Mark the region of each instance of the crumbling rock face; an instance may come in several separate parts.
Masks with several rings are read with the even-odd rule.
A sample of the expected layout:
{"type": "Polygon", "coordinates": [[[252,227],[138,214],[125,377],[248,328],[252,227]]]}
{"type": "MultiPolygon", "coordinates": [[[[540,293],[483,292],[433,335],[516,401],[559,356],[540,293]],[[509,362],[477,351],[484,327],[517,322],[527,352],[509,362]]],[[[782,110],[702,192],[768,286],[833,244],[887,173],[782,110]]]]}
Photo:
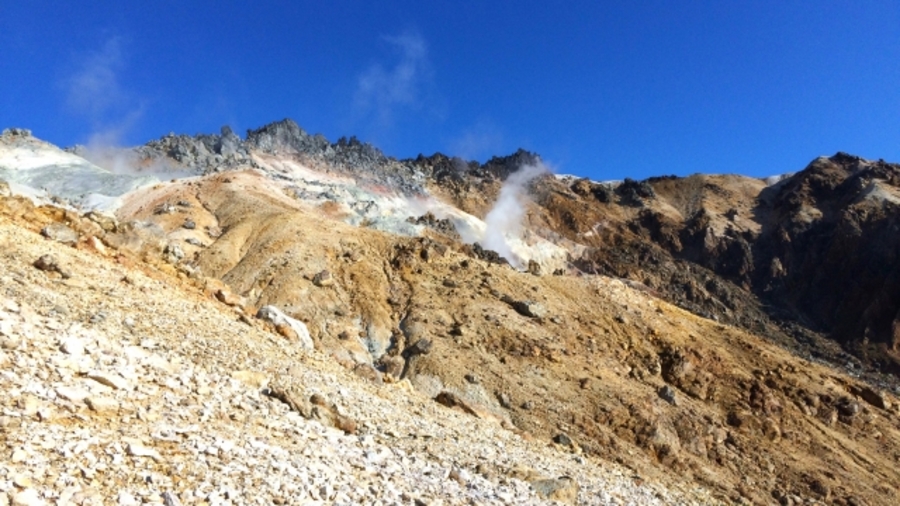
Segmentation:
{"type": "Polygon", "coordinates": [[[839,153],[833,157],[816,159],[806,169],[769,186],[761,180],[733,176],[655,177],[642,182],[628,180],[616,186],[581,180],[566,182],[543,180],[538,184],[535,214],[543,226],[589,248],[574,260],[574,266],[583,272],[611,275],[643,283],[660,296],[698,314],[761,333],[804,354],[846,364],[848,350],[865,363],[885,371],[900,372],[900,258],[900,166],[839,153]],[[834,339],[844,350],[828,345],[824,336],[834,339]]]}
{"type": "Polygon", "coordinates": [[[900,172],[900,165],[868,161],[840,153],[832,158],[818,158],[804,170],[761,195],[760,201],[773,217],[757,246],[760,256],[757,266],[775,265],[771,270],[757,269],[756,286],[772,300],[782,300],[802,314],[812,325],[894,371],[899,372],[896,352],[900,351],[900,334],[897,330],[900,307],[900,172]]]}

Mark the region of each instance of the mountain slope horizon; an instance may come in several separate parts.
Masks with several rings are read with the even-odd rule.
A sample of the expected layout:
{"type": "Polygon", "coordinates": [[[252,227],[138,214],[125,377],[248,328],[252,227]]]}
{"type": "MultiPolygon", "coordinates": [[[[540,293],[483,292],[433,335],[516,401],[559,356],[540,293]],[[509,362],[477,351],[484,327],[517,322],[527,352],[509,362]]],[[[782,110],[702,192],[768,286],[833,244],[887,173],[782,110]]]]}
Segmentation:
{"type": "MultiPolygon", "coordinates": [[[[102,263],[142,266],[229,308],[238,318],[326,355],[331,361],[381,387],[406,383],[419,395],[528,438],[551,442],[553,449],[599,462],[616,461],[657,484],[706,487],[724,502],[790,503],[800,496],[833,504],[891,504],[899,490],[891,463],[900,455],[897,366],[900,283],[896,283],[900,166],[843,154],[818,158],[792,175],[767,181],[736,175],[665,176],[609,183],[549,173],[538,155],[523,150],[479,164],[437,154],[398,161],[353,138],[333,142],[307,133],[289,119],[249,131],[244,140],[225,128],[220,134],[170,135],[134,148],[106,151],[106,161],[85,147],[61,150],[18,129],[0,135],[0,179],[7,179],[2,216],[12,225],[92,253],[102,263]],[[27,185],[35,182],[48,186],[49,194],[27,185]]],[[[603,503],[595,497],[579,497],[582,502],[603,503]]]]}

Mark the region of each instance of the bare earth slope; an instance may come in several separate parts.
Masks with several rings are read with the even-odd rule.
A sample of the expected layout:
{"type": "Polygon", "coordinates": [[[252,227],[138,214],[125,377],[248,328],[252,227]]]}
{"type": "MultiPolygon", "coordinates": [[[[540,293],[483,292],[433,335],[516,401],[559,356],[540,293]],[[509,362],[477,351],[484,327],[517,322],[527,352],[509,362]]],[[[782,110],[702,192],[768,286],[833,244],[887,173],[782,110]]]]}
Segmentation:
{"type": "Polygon", "coordinates": [[[409,379],[419,392],[543,441],[564,441],[560,448],[622,462],[646,477],[662,482],[689,480],[720,491],[723,498],[766,502],[789,494],[841,501],[854,496],[872,504],[888,504],[896,498],[898,478],[893,464],[900,453],[896,404],[877,407],[856,397],[866,391],[872,401],[887,399],[852,378],[797,358],[756,336],[689,314],[623,282],[600,276],[535,276],[466,256],[465,251],[426,239],[404,238],[352,227],[284,199],[266,181],[251,173],[232,172],[206,180],[167,185],[169,202],[185,198],[187,187],[200,201],[174,220],[176,234],[186,215],[199,224],[212,219],[226,231],[207,248],[198,251],[195,262],[203,272],[225,280],[244,300],[249,313],[266,304],[275,304],[306,323],[319,348],[330,350],[338,362],[353,370],[371,363],[380,382],[409,379]],[[325,270],[334,283],[319,287],[314,277],[325,270]],[[421,340],[430,342],[428,354],[419,351],[421,340]]]}
{"type": "Polygon", "coordinates": [[[112,238],[89,220],[48,207],[35,208],[25,200],[0,198],[0,385],[3,389],[0,434],[7,454],[0,466],[0,504],[273,504],[329,503],[346,504],[538,504],[546,497],[586,504],[703,504],[713,499],[696,487],[642,483],[622,467],[556,450],[540,440],[529,442],[498,425],[434,403],[404,383],[376,385],[345,370],[322,352],[307,352],[239,311],[207,296],[194,280],[146,264],[127,250],[110,249],[90,237],[112,238]],[[72,248],[42,237],[36,231],[55,222],[90,231],[72,248]]]}
{"type": "MultiPolygon", "coordinates": [[[[284,448],[295,449],[291,426],[337,425],[354,437],[322,429],[331,448],[375,454],[355,445],[370,441],[397,456],[400,448],[431,471],[383,465],[422,478],[427,499],[454,502],[523,502],[545,497],[588,504],[615,504],[610,487],[622,487],[628,503],[712,501],[739,503],[896,504],[900,498],[900,403],[871,380],[807,358],[846,360],[850,356],[822,333],[829,321],[813,319],[811,296],[827,304],[854,291],[818,293],[808,271],[818,258],[836,262],[850,254],[830,239],[834,224],[892,269],[887,250],[873,249],[867,223],[890,223],[894,166],[836,156],[774,186],[740,176],[698,176],[607,184],[548,176],[532,180],[519,251],[534,257],[526,273],[505,265],[493,253],[459,241],[461,227],[476,230],[509,173],[535,157],[523,152],[479,166],[437,156],[398,163],[354,141],[330,145],[287,121],[249,133],[244,152],[233,151],[223,172],[213,163],[228,136],[203,138],[205,156],[190,137],[167,137],[158,142],[204,168],[207,175],[161,183],[120,196],[116,217],[36,205],[21,197],[2,197],[5,297],[66,329],[74,322],[122,344],[107,362],[101,354],[68,376],[58,370],[15,372],[57,388],[72,378],[93,389],[101,365],[130,383],[125,389],[90,392],[120,402],[113,412],[143,422],[140,407],[122,411],[128,402],[182,406],[218,432],[247,426],[247,413],[235,417],[204,398],[223,389],[224,405],[264,409],[253,426],[263,438],[287,437],[284,448]],[[143,339],[170,342],[161,359],[192,371],[186,380],[150,368],[156,348],[143,339]],[[41,271],[32,266],[43,247],[58,257],[60,268],[41,271]],[[392,428],[409,414],[411,423],[435,423],[448,432],[392,428]],[[299,321],[264,323],[269,306],[299,321]],[[191,398],[183,400],[168,390],[180,385],[191,398]],[[418,173],[402,189],[390,181],[418,173]],[[153,388],[135,387],[146,370],[153,388]],[[611,461],[630,470],[615,478],[611,461]],[[316,351],[304,352],[306,330],[316,351]]],[[[82,401],[58,404],[48,385],[28,404],[10,395],[10,418],[32,424],[9,433],[20,439],[44,422],[40,410],[45,405],[89,425],[98,412],[82,401]]],[[[295,477],[274,480],[270,497],[330,499],[339,492],[317,489],[324,482],[346,483],[344,502],[366,502],[353,487],[361,478],[352,458],[335,458],[350,463],[347,478],[311,478],[315,492],[290,490],[295,477]]],[[[891,351],[878,343],[893,301],[888,282],[864,311],[872,329],[858,357],[891,351]]],[[[161,481],[181,497],[208,498],[199,470],[183,485],[161,481]]],[[[63,343],[47,332],[37,362],[52,364],[63,343]]],[[[21,310],[5,312],[12,326],[31,326],[21,310]]],[[[415,486],[417,480],[376,473],[381,481],[415,486]]],[[[848,322],[862,306],[837,302],[848,322]]],[[[106,470],[129,456],[126,445],[123,457],[110,450],[106,470]]],[[[77,482],[108,495],[112,484],[77,482]]],[[[11,347],[13,365],[31,348],[11,347]]],[[[51,495],[63,489],[42,481],[51,495]]],[[[28,487],[12,482],[9,494],[28,487]]]]}

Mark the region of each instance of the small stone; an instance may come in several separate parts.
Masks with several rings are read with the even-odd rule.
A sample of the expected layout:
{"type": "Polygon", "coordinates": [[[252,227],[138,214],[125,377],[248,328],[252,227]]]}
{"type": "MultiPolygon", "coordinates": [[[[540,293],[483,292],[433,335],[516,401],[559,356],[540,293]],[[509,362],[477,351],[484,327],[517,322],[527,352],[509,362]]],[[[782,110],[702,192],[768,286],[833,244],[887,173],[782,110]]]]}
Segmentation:
{"type": "Polygon", "coordinates": [[[118,227],[118,221],[114,215],[98,211],[91,211],[85,214],[85,217],[97,224],[106,232],[115,232],[118,227]]]}
{"type": "Polygon", "coordinates": [[[92,371],[87,374],[87,377],[97,382],[115,389],[119,389],[124,390],[128,388],[128,382],[123,378],[115,374],[96,371],[92,371]]]}
{"type": "Polygon", "coordinates": [[[89,396],[84,400],[91,410],[99,413],[104,412],[114,412],[118,410],[119,406],[118,402],[114,399],[100,396],[89,396]]]}
{"type": "Polygon", "coordinates": [[[140,504],[137,500],[133,495],[129,493],[124,491],[120,491],[117,497],[117,502],[119,506],[135,506],[140,504]]]}
{"type": "Polygon", "coordinates": [[[176,495],[167,491],[162,494],[162,497],[164,506],[181,506],[182,504],[176,495]]]}
{"type": "Polygon", "coordinates": [[[70,355],[82,355],[84,352],[84,344],[77,338],[70,337],[63,340],[60,345],[60,351],[70,355]]]}
{"type": "Polygon", "coordinates": [[[55,413],[53,409],[46,406],[41,406],[36,413],[38,420],[43,421],[49,421],[55,418],[55,413]]]}
{"type": "Polygon", "coordinates": [[[106,256],[108,253],[107,247],[103,243],[101,240],[94,236],[89,236],[85,242],[86,246],[90,249],[101,255],[106,256]]]}
{"type": "Polygon", "coordinates": [[[304,323],[288,316],[275,306],[269,305],[259,309],[256,316],[260,319],[264,320],[272,324],[276,329],[280,326],[288,325],[296,336],[297,341],[303,349],[310,350],[314,350],[314,345],[308,329],[304,323]]]}
{"type": "Polygon", "coordinates": [[[353,372],[358,376],[367,380],[374,384],[381,385],[383,382],[382,374],[371,365],[363,363],[357,365],[353,368],[353,372]]]}
{"type": "Polygon", "coordinates": [[[417,355],[426,355],[430,352],[432,348],[432,344],[431,340],[427,339],[420,339],[411,346],[405,350],[405,354],[410,357],[417,355]]]}
{"type": "Polygon", "coordinates": [[[238,307],[243,306],[244,302],[242,298],[238,295],[234,294],[231,290],[225,289],[218,289],[215,294],[216,299],[225,304],[234,307],[238,307]]]}
{"type": "Polygon", "coordinates": [[[7,350],[15,350],[19,348],[21,344],[19,337],[10,333],[10,334],[0,336],[0,348],[7,350]]]}
{"type": "Polygon", "coordinates": [[[33,487],[34,484],[32,479],[25,475],[19,475],[14,476],[13,480],[13,484],[17,487],[23,489],[33,487]]]}
{"type": "Polygon", "coordinates": [[[249,370],[239,370],[231,373],[232,378],[239,381],[244,384],[253,388],[260,389],[266,386],[269,382],[269,378],[265,373],[249,370]]]}
{"type": "Polygon", "coordinates": [[[560,445],[564,446],[568,446],[570,447],[574,445],[571,439],[567,434],[563,433],[558,433],[553,438],[553,442],[560,445]]]}
{"type": "Polygon", "coordinates": [[[188,230],[192,230],[196,228],[196,224],[192,219],[188,218],[189,219],[186,219],[182,226],[183,228],[188,230]]]}
{"type": "Polygon", "coordinates": [[[28,453],[22,449],[14,450],[10,458],[13,463],[17,463],[26,461],[29,457],[28,453]]]}
{"type": "Polygon", "coordinates": [[[658,396],[673,406],[677,406],[677,400],[675,391],[670,385],[665,385],[659,389],[658,392],[658,396]]]}
{"type": "Polygon", "coordinates": [[[845,397],[840,399],[836,404],[836,407],[840,415],[849,418],[856,416],[861,411],[861,407],[858,401],[847,397],[845,397]]]}
{"type": "Polygon", "coordinates": [[[136,457],[149,457],[155,460],[161,460],[161,455],[154,449],[146,447],[137,443],[133,442],[128,444],[126,450],[128,455],[136,457]]]}
{"type": "Polygon", "coordinates": [[[472,384],[476,384],[480,383],[478,378],[475,374],[471,373],[467,373],[464,377],[464,378],[468,383],[472,384]]]}
{"type": "Polygon", "coordinates": [[[513,301],[511,304],[514,310],[516,310],[521,315],[532,318],[545,318],[547,311],[542,304],[531,301],[513,301]]]}
{"type": "Polygon", "coordinates": [[[84,401],[88,397],[89,393],[84,390],[72,387],[58,387],[55,391],[57,396],[72,402],[78,403],[84,401]]]}
{"type": "Polygon", "coordinates": [[[33,264],[34,267],[45,272],[56,272],[64,278],[70,278],[71,274],[59,264],[57,260],[53,255],[45,254],[38,258],[33,264]]]}
{"type": "Polygon", "coordinates": [[[11,504],[13,506],[42,506],[46,504],[35,489],[28,488],[19,492],[14,495],[11,504]]]}
{"type": "Polygon", "coordinates": [[[41,234],[45,237],[60,243],[72,245],[77,243],[79,236],[73,229],[61,223],[54,223],[45,227],[41,230],[41,234]]]}
{"type": "Polygon", "coordinates": [[[177,263],[184,258],[185,254],[181,247],[175,243],[169,243],[163,251],[163,257],[166,262],[174,264],[177,263]]]}
{"type": "Polygon", "coordinates": [[[32,395],[27,394],[18,400],[19,407],[22,411],[23,416],[31,417],[35,415],[40,407],[40,400],[32,395]]]}
{"type": "Polygon", "coordinates": [[[886,410],[890,410],[892,406],[891,400],[885,392],[877,390],[868,386],[863,386],[859,392],[860,397],[866,402],[875,407],[886,410]]]}
{"type": "Polygon", "coordinates": [[[574,480],[567,476],[563,476],[556,479],[551,479],[539,480],[532,482],[532,487],[539,496],[545,499],[572,504],[576,503],[579,490],[579,486],[574,480]]]}
{"type": "Polygon", "coordinates": [[[402,357],[386,355],[380,358],[378,362],[379,368],[383,371],[384,375],[396,380],[400,379],[402,377],[405,366],[405,362],[402,357]]]}
{"type": "Polygon", "coordinates": [[[322,270],[313,277],[313,283],[317,286],[322,287],[326,287],[334,285],[334,279],[330,272],[326,270],[322,270]]]}

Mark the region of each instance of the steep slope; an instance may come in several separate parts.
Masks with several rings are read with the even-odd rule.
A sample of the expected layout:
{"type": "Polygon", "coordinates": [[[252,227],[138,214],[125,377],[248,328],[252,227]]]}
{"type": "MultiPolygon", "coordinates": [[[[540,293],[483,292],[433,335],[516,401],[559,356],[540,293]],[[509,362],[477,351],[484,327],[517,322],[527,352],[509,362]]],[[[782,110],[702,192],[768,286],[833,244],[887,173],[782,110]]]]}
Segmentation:
{"type": "Polygon", "coordinates": [[[709,504],[715,501],[699,488],[636,481],[632,472],[618,466],[553,450],[541,441],[529,442],[496,425],[440,405],[410,388],[408,383],[375,384],[342,368],[323,352],[307,351],[255,320],[207,295],[199,278],[188,278],[145,253],[146,264],[128,248],[116,249],[116,237],[129,231],[105,231],[91,218],[50,206],[35,207],[27,199],[0,197],[0,406],[0,436],[9,454],[0,467],[0,504],[297,504],[309,502],[356,504],[381,502],[428,504],[542,504],[554,499],[579,504],[709,504]],[[81,232],[72,247],[41,237],[36,231],[65,225],[81,232]]]}
{"type": "MultiPolygon", "coordinates": [[[[79,247],[109,250],[121,262],[143,262],[233,308],[239,318],[252,323],[260,308],[271,305],[302,321],[318,351],[382,389],[408,383],[421,395],[478,420],[590,462],[617,461],[645,480],[684,490],[699,483],[725,502],[796,503],[803,498],[834,504],[894,504],[900,483],[895,464],[900,455],[900,410],[894,396],[829,366],[807,361],[773,342],[816,356],[846,360],[846,354],[809,329],[784,323],[789,318],[803,322],[806,309],[796,304],[769,305],[794,292],[771,284],[773,257],[796,276],[816,258],[817,245],[798,262],[772,245],[773,227],[819,223],[808,205],[789,204],[793,194],[804,204],[825,186],[803,180],[809,169],[774,186],[740,176],[698,176],[605,184],[546,175],[532,180],[524,222],[527,234],[516,242],[529,273],[504,265],[493,253],[460,241],[466,230],[477,231],[508,176],[522,163],[533,164],[537,157],[524,151],[480,165],[438,156],[396,162],[357,142],[329,144],[285,121],[250,133],[222,171],[214,164],[227,134],[209,139],[169,136],[159,142],[184,147],[209,142],[212,149],[182,158],[205,163],[202,176],[157,184],[122,196],[115,223],[102,216],[38,208],[22,198],[6,199],[7,216],[36,230],[59,220],[80,234],[79,247]],[[409,173],[415,185],[395,186],[409,173]]],[[[880,181],[846,205],[869,206],[893,196],[887,184],[880,181]]],[[[838,156],[825,167],[836,181],[851,177],[838,156]]],[[[287,325],[272,327],[297,347],[304,341],[287,325]]]]}
{"type": "Polygon", "coordinates": [[[677,310],[622,282],[595,276],[535,276],[471,257],[467,248],[420,238],[405,238],[354,227],[276,192],[256,173],[231,172],[201,180],[162,185],[152,202],[189,201],[174,219],[167,215],[140,214],[177,238],[186,217],[202,228],[208,223],[225,231],[208,246],[198,249],[192,263],[204,274],[223,279],[243,299],[239,302],[250,315],[260,306],[273,303],[307,324],[318,348],[329,350],[338,362],[383,382],[409,379],[419,392],[545,441],[556,440],[585,453],[623,462],[653,480],[668,480],[666,468],[730,497],[765,502],[771,493],[835,498],[866,497],[874,504],[897,493],[891,462],[900,449],[893,436],[898,423],[895,411],[886,412],[853,397],[870,389],[850,378],[800,360],[754,336],[677,310]],[[329,283],[316,282],[321,272],[328,272],[329,283]],[[871,463],[860,468],[859,458],[871,463]]]}
{"type": "Polygon", "coordinates": [[[761,180],[737,176],[693,176],[686,178],[652,178],[642,183],[630,182],[614,187],[583,181],[546,181],[538,193],[538,212],[549,229],[592,247],[576,263],[582,270],[620,276],[642,282],[673,302],[696,313],[741,326],[811,356],[841,364],[862,362],[870,380],[896,384],[896,379],[877,375],[877,371],[898,373],[896,318],[900,305],[900,287],[896,283],[897,243],[898,165],[865,160],[840,153],[833,157],[816,159],[807,168],[769,187],[761,180]]]}

